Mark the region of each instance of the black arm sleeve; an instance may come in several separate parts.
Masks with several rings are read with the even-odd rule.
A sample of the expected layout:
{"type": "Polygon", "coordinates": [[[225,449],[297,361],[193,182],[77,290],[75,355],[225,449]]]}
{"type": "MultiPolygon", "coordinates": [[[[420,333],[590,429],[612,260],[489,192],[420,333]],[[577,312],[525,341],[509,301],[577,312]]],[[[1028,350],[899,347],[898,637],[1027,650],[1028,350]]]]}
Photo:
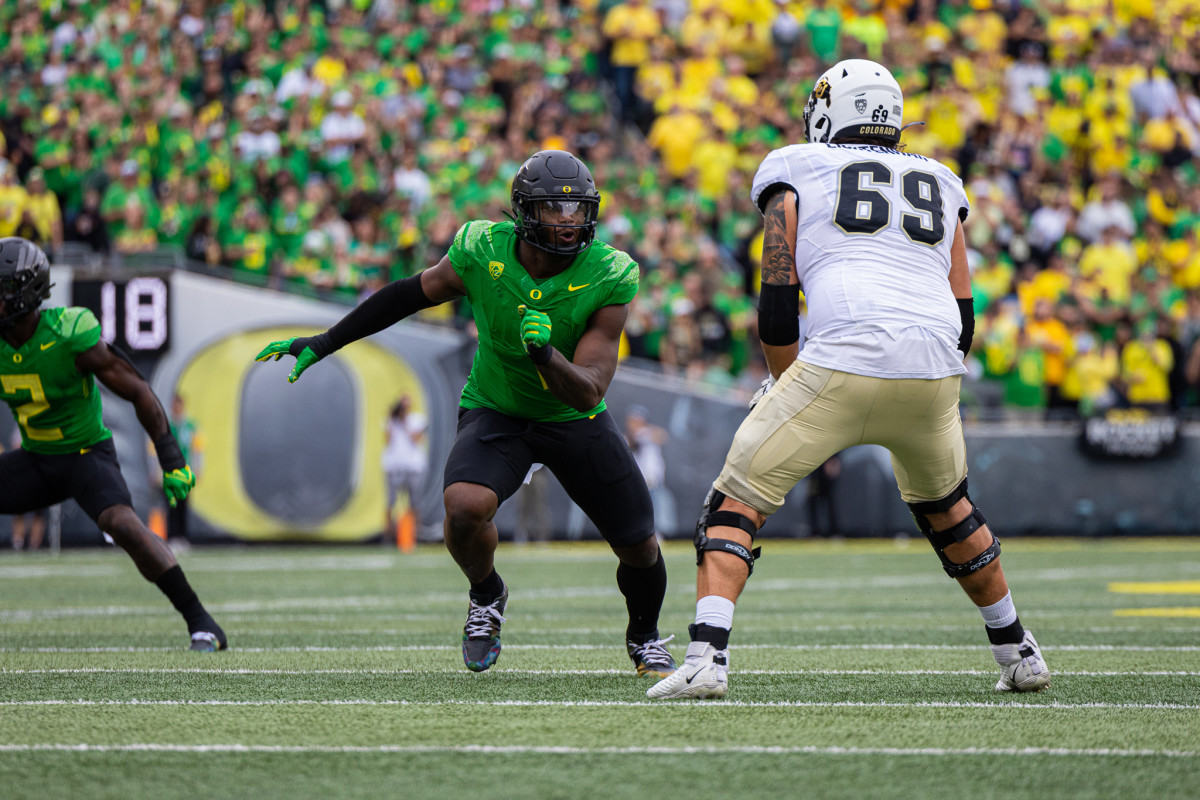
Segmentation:
{"type": "Polygon", "coordinates": [[[965,357],[971,348],[975,326],[975,322],[973,306],[973,298],[959,298],[957,302],[962,324],[962,332],[959,339],[959,349],[965,357]]]}
{"type": "Polygon", "coordinates": [[[181,469],[187,465],[177,440],[173,434],[169,431],[157,438],[154,442],[158,459],[163,472],[168,474],[176,469],[181,469]]]}
{"type": "Polygon", "coordinates": [[[759,339],[764,343],[773,346],[785,346],[797,342],[799,338],[799,292],[800,288],[798,284],[778,285],[764,283],[761,287],[758,308],[759,339]]]}
{"type": "Polygon", "coordinates": [[[421,278],[419,274],[414,276],[390,283],[369,297],[326,332],[313,337],[300,337],[295,340],[290,349],[291,355],[298,355],[306,346],[311,348],[318,358],[323,358],[348,344],[376,333],[421,310],[435,305],[425,294],[421,285],[421,278]]]}

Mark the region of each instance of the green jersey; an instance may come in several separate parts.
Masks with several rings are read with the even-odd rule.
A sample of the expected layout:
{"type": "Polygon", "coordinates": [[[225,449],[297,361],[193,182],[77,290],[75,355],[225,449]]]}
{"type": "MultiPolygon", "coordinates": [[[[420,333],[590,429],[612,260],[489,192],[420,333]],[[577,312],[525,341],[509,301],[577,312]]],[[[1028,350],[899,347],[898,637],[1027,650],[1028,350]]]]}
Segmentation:
{"type": "Polygon", "coordinates": [[[453,269],[463,279],[478,331],[478,349],[460,401],[464,408],[490,408],[512,416],[546,422],[558,422],[590,417],[607,409],[603,398],[595,408],[581,413],[552,395],[527,354],[521,340],[521,305],[546,313],[552,321],[550,344],[570,361],[592,315],[603,306],[628,304],[638,292],[639,266],[625,253],[598,241],[579,254],[563,273],[538,282],[531,278],[516,258],[517,238],[513,223],[478,220],[462,226],[448,252],[453,269]]]}
{"type": "Polygon", "coordinates": [[[20,427],[23,448],[36,453],[59,454],[76,452],[110,438],[113,434],[102,424],[101,401],[93,375],[77,370],[75,357],[97,344],[102,332],[93,311],[83,308],[47,308],[40,312],[40,320],[33,337],[18,349],[0,337],[0,396],[10,407],[20,427]]]}

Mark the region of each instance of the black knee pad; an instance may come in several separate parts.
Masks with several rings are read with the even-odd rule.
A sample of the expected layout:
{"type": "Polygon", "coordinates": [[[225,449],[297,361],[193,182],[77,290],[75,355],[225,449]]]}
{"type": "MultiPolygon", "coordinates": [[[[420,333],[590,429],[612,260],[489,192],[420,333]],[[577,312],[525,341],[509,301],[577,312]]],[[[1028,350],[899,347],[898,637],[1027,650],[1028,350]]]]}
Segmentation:
{"type": "Polygon", "coordinates": [[[960,499],[965,498],[969,500],[967,479],[965,477],[956,488],[946,497],[933,501],[925,501],[907,504],[920,530],[928,536],[932,529],[926,517],[929,513],[942,513],[951,509],[960,499]]]}
{"type": "Polygon", "coordinates": [[[705,551],[714,550],[730,553],[742,559],[748,566],[750,575],[753,571],[755,560],[760,556],[761,547],[752,550],[733,540],[709,538],[706,534],[708,527],[715,525],[736,527],[748,533],[753,541],[758,529],[753,520],[735,512],[716,510],[727,496],[713,487],[706,498],[702,513],[697,522],[694,539],[694,545],[697,551],[697,566],[702,563],[705,551]]]}
{"type": "Polygon", "coordinates": [[[945,553],[945,548],[955,543],[964,541],[986,524],[986,519],[977,507],[972,504],[971,514],[950,528],[940,531],[933,531],[926,521],[923,531],[935,550],[948,576],[955,579],[969,576],[986,566],[999,557],[1001,548],[999,540],[993,535],[990,546],[967,562],[962,564],[957,564],[949,560],[945,553]]]}
{"type": "Polygon", "coordinates": [[[993,535],[991,545],[985,550],[964,564],[953,564],[942,551],[938,551],[944,569],[949,577],[957,579],[967,577],[988,565],[1000,556],[1001,549],[1000,540],[993,535]]]}

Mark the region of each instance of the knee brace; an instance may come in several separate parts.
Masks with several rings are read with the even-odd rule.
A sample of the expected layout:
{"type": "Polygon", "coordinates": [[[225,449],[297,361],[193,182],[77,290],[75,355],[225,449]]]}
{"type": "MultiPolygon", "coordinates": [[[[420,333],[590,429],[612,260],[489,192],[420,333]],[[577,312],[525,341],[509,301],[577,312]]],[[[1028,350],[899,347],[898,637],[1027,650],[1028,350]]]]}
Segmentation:
{"type": "Polygon", "coordinates": [[[750,550],[740,543],[726,539],[709,538],[706,533],[709,526],[716,525],[736,527],[748,533],[752,540],[758,530],[753,520],[737,512],[717,510],[726,496],[713,487],[706,498],[702,513],[697,522],[694,539],[694,545],[697,551],[697,566],[702,563],[705,551],[715,550],[729,553],[738,557],[747,563],[751,575],[753,571],[755,560],[760,556],[761,547],[750,550]]]}
{"type": "Polygon", "coordinates": [[[949,511],[962,497],[970,500],[967,490],[967,482],[965,478],[951,494],[940,500],[908,504],[918,526],[933,547],[942,563],[944,571],[952,578],[963,578],[975,573],[995,560],[1001,553],[1000,541],[993,534],[991,546],[964,564],[957,564],[949,560],[944,551],[946,547],[965,540],[977,530],[986,524],[986,519],[972,501],[972,511],[968,516],[950,528],[940,531],[934,531],[925,514],[949,511]]]}

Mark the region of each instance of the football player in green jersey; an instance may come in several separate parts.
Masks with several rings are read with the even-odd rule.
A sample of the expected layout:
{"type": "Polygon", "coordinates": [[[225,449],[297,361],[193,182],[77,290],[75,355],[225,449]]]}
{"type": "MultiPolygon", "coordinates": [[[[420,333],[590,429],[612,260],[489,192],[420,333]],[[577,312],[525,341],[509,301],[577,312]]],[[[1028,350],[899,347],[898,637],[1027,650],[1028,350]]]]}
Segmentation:
{"type": "Polygon", "coordinates": [[[78,307],[39,309],[49,295],[51,283],[47,257],[39,247],[23,238],[0,238],[0,395],[12,410],[22,434],[22,447],[0,454],[0,514],[18,514],[72,499],[132,558],[142,575],[159,587],[185,619],[191,638],[190,649],[209,652],[227,648],[227,637],[197,597],[165,542],[148,529],[133,511],[130,493],[119,469],[111,432],[103,424],[96,379],[135,407],[139,420],[153,440],[164,475],[163,487],[171,506],[186,497],[196,480],[169,428],[168,418],[153,391],[136,369],[101,339],[100,325],[91,311],[78,307]]]}
{"type": "Polygon", "coordinates": [[[297,358],[288,380],[295,381],[308,367],[349,343],[379,331],[421,309],[467,296],[479,333],[478,351],[460,400],[458,433],[444,471],[445,542],[470,583],[468,615],[462,638],[463,660],[472,671],[486,671],[497,660],[508,590],[492,563],[498,539],[493,519],[500,504],[513,495],[534,465],[546,465],[597,527],[619,559],[616,579],[630,613],[625,645],[639,675],[666,676],[676,665],[656,627],[666,587],[666,571],[654,533],[652,504],[646,484],[603,399],[616,369],[619,343],[629,303],[637,292],[639,269],[628,255],[594,239],[600,197],[587,166],[569,152],[549,150],[536,153],[520,167],[512,185],[512,221],[472,221],[460,228],[447,255],[421,274],[387,285],[323,334],[271,343],[256,356],[260,362],[288,354],[297,358]]]}

